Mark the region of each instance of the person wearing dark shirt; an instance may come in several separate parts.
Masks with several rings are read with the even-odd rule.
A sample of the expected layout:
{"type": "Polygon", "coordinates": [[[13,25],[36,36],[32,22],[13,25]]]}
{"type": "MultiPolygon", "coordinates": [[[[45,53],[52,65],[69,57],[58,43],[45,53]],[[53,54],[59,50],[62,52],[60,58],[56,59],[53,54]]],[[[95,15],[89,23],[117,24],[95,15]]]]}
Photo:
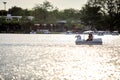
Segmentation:
{"type": "Polygon", "coordinates": [[[90,33],[87,40],[85,41],[92,41],[93,39],[93,35],[90,33]]]}

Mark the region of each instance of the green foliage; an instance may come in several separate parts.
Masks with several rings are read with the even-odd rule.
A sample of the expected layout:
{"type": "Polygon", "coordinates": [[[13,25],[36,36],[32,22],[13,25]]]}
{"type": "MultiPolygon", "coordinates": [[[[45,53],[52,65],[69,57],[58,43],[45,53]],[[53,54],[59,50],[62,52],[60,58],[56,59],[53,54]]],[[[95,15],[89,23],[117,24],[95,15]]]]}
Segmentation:
{"type": "Polygon", "coordinates": [[[2,23],[6,22],[6,18],[3,16],[1,16],[0,19],[0,24],[2,24],[2,23]]]}
{"type": "Polygon", "coordinates": [[[39,4],[34,7],[33,10],[33,14],[35,17],[36,21],[38,21],[42,23],[46,22],[46,21],[49,16],[50,11],[54,8],[53,7],[51,3],[47,1],[46,1],[44,2],[42,3],[44,4],[39,4]]]}
{"type": "Polygon", "coordinates": [[[75,28],[83,29],[84,28],[83,25],[87,26],[91,26],[101,30],[111,29],[109,30],[119,29],[120,31],[120,0],[88,0],[88,2],[81,10],[77,10],[72,8],[68,9],[60,10],[52,5],[49,1],[45,0],[41,5],[41,3],[36,5],[32,10],[24,9],[20,8],[22,7],[17,7],[15,6],[9,9],[8,12],[4,10],[0,10],[0,14],[2,17],[0,17],[0,24],[5,23],[17,23],[21,25],[22,25],[22,29],[26,32],[28,32],[30,29],[30,27],[28,27],[34,23],[32,22],[37,23],[46,23],[52,24],[50,23],[56,24],[56,21],[62,20],[66,20],[67,22],[65,26],[67,26],[68,29],[72,29],[74,25],[75,28]],[[6,21],[5,16],[8,14],[7,13],[11,14],[13,16],[23,16],[20,20],[16,19],[6,21]],[[34,16],[34,21],[30,21],[26,16],[34,16]],[[81,21],[79,22],[77,23],[78,22],[76,21],[81,21]],[[75,23],[72,22],[77,22],[75,23]]]}
{"type": "Polygon", "coordinates": [[[78,20],[79,18],[79,17],[78,15],[79,11],[71,8],[70,9],[66,9],[62,11],[60,11],[55,7],[53,7],[53,6],[50,2],[46,1],[44,2],[42,3],[44,4],[39,4],[34,7],[33,10],[33,14],[35,17],[36,22],[43,23],[56,23],[56,21],[61,20],[68,20],[66,21],[78,20]]]}
{"type": "Polygon", "coordinates": [[[30,21],[26,21],[28,22],[23,22],[19,24],[22,26],[22,31],[25,33],[29,33],[31,30],[30,29],[32,25],[33,27],[34,23],[30,21]]]}
{"type": "Polygon", "coordinates": [[[25,16],[21,16],[23,17],[19,20],[22,22],[29,22],[30,20],[25,16]]]}
{"type": "Polygon", "coordinates": [[[22,11],[23,13],[22,8],[14,6],[15,7],[13,7],[10,9],[8,11],[9,14],[12,14],[12,16],[22,16],[22,11]]]}
{"type": "Polygon", "coordinates": [[[47,11],[51,11],[53,9],[53,5],[48,1],[44,1],[43,4],[40,4],[41,8],[47,10],[47,11]]]}
{"type": "Polygon", "coordinates": [[[30,16],[32,12],[31,11],[26,9],[22,9],[21,7],[17,7],[15,6],[11,8],[8,10],[8,13],[12,15],[13,16],[30,16]]]}
{"type": "Polygon", "coordinates": [[[77,23],[75,24],[76,28],[81,29],[81,30],[84,29],[84,26],[79,23],[77,23]]]}
{"type": "Polygon", "coordinates": [[[115,26],[119,26],[116,24],[119,24],[120,20],[118,18],[120,15],[120,0],[89,0],[88,3],[90,6],[95,6],[96,7],[100,6],[101,7],[101,11],[103,14],[103,16],[107,16],[106,19],[104,17],[104,22],[107,22],[104,24],[107,24],[108,28],[108,29],[113,30],[117,27],[115,26]]]}
{"type": "Polygon", "coordinates": [[[98,24],[99,20],[100,20],[102,15],[99,11],[100,11],[100,7],[92,7],[89,5],[84,5],[86,6],[81,9],[83,10],[80,10],[80,18],[81,20],[84,25],[89,25],[94,26],[98,24]]]}
{"type": "Polygon", "coordinates": [[[37,21],[46,20],[48,12],[46,10],[39,7],[36,7],[33,12],[33,14],[35,18],[37,21]]]}
{"type": "Polygon", "coordinates": [[[63,19],[69,19],[73,20],[78,19],[77,14],[79,11],[71,8],[69,9],[65,9],[59,13],[61,13],[61,16],[59,16],[63,19]]]}
{"type": "Polygon", "coordinates": [[[7,11],[3,10],[0,10],[0,16],[6,16],[7,15],[7,11]]]}

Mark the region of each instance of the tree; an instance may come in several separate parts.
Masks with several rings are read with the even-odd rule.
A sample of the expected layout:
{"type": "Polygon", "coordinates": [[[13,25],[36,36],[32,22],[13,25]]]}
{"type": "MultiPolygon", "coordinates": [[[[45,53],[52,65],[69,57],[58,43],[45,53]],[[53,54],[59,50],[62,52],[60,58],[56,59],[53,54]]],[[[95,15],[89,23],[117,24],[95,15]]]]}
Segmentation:
{"type": "Polygon", "coordinates": [[[7,15],[7,11],[3,10],[0,10],[0,16],[6,16],[7,15]]]}
{"type": "Polygon", "coordinates": [[[109,19],[104,19],[108,21],[105,21],[109,23],[106,23],[109,28],[111,31],[114,30],[115,26],[119,26],[117,24],[120,22],[118,18],[120,15],[120,0],[89,0],[88,3],[92,6],[100,6],[101,8],[101,12],[103,12],[104,16],[108,16],[109,19]]]}
{"type": "Polygon", "coordinates": [[[13,6],[15,7],[10,8],[8,11],[8,13],[12,15],[13,16],[22,16],[23,12],[23,9],[19,7],[13,6]]]}
{"type": "Polygon", "coordinates": [[[65,10],[61,11],[61,15],[59,16],[63,19],[68,20],[76,20],[77,19],[78,21],[79,17],[77,17],[77,15],[79,11],[71,8],[69,9],[63,9],[65,10]]]}
{"type": "Polygon", "coordinates": [[[32,11],[27,9],[24,9],[22,13],[23,16],[31,16],[32,15],[32,11]]]}
{"type": "Polygon", "coordinates": [[[49,14],[47,18],[49,19],[47,20],[49,24],[50,23],[55,23],[58,19],[59,21],[60,16],[59,18],[59,14],[60,14],[58,9],[57,8],[51,11],[49,11],[49,14]]]}
{"type": "Polygon", "coordinates": [[[38,21],[42,21],[45,22],[46,21],[49,14],[49,10],[50,12],[53,8],[52,4],[50,2],[46,1],[44,2],[42,3],[44,4],[39,4],[34,7],[33,10],[33,14],[38,21]]]}
{"type": "Polygon", "coordinates": [[[12,15],[13,16],[30,16],[31,15],[31,11],[27,9],[22,9],[21,7],[17,7],[15,6],[11,8],[8,10],[8,13],[12,15]]]}
{"type": "Polygon", "coordinates": [[[98,25],[101,18],[101,13],[98,11],[100,11],[100,7],[98,7],[90,6],[88,3],[86,6],[85,4],[85,8],[84,6],[80,11],[80,18],[82,23],[87,26],[91,26],[91,28],[93,28],[98,25]]]}

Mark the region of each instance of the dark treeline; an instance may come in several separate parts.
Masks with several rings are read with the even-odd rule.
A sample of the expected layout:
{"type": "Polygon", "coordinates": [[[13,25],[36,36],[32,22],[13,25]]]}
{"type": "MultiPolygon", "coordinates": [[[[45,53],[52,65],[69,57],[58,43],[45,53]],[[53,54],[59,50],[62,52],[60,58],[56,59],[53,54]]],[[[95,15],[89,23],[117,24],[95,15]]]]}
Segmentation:
{"type": "Polygon", "coordinates": [[[79,30],[83,30],[85,26],[90,26],[91,29],[104,30],[108,30],[112,31],[115,30],[119,30],[120,32],[120,0],[88,0],[88,2],[83,6],[81,10],[74,9],[72,8],[68,9],[60,10],[56,7],[53,6],[50,2],[46,1],[45,0],[42,4],[38,4],[33,7],[32,10],[24,9],[20,8],[22,7],[17,7],[15,6],[9,9],[7,10],[9,11],[1,10],[0,11],[0,16],[3,16],[1,17],[0,18],[0,26],[1,30],[7,29],[6,30],[6,31],[10,29],[11,29],[11,31],[17,30],[15,31],[28,31],[29,33],[30,26],[34,26],[34,24],[56,24],[57,20],[58,21],[64,20],[68,22],[65,25],[66,28],[67,26],[67,29],[71,29],[78,28],[79,30]],[[23,16],[19,21],[14,19],[14,20],[7,21],[3,18],[8,14],[11,14],[13,16],[23,16]],[[26,16],[34,16],[34,19],[32,21],[26,18],[26,16]],[[12,25],[14,25],[17,27],[12,27],[12,25]],[[4,24],[4,28],[3,26],[4,24]],[[20,27],[21,26],[23,27],[20,27]]]}

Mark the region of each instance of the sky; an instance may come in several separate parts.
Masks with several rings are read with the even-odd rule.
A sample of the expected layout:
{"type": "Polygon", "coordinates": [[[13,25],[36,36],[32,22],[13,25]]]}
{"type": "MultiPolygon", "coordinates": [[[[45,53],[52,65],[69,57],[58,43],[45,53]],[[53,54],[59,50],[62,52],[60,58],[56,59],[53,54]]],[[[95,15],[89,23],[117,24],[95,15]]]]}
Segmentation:
{"type": "MultiPolygon", "coordinates": [[[[6,10],[8,10],[8,9],[13,7],[14,6],[20,7],[24,9],[29,9],[30,10],[34,7],[35,7],[36,4],[42,4],[45,0],[0,0],[0,10],[4,10],[4,6],[3,2],[7,2],[6,5],[6,10]]],[[[81,7],[85,5],[87,1],[88,0],[47,0],[47,1],[51,2],[51,4],[55,7],[56,7],[61,10],[66,9],[72,8],[77,9],[81,9],[81,7]]]]}

